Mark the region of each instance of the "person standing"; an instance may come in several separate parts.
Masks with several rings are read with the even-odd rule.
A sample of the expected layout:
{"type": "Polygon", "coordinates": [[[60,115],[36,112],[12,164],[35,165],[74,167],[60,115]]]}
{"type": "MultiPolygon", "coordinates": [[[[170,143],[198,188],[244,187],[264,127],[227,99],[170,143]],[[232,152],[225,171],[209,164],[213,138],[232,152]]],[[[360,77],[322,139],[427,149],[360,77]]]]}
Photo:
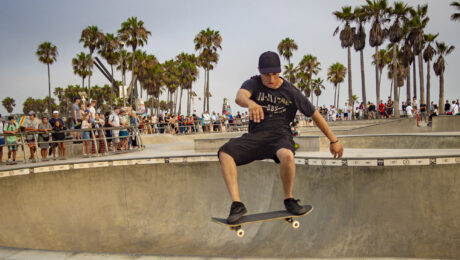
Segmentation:
{"type": "Polygon", "coordinates": [[[8,122],[4,124],[3,132],[10,135],[6,136],[6,143],[8,146],[8,157],[7,164],[16,164],[16,152],[18,148],[16,134],[17,134],[19,130],[19,126],[14,120],[14,116],[10,115],[8,118],[8,122]],[[11,158],[11,154],[12,156],[12,161],[11,158]]]}
{"type": "MultiPolygon", "coordinates": [[[[73,125],[74,129],[81,129],[81,125],[82,121],[81,117],[80,106],[81,99],[78,97],[76,97],[74,102],[71,107],[71,114],[73,121],[73,125]]],[[[81,139],[81,132],[74,132],[74,139],[81,139]]]]}
{"type": "MultiPolygon", "coordinates": [[[[120,116],[119,118],[120,109],[119,107],[115,107],[113,112],[109,117],[108,122],[109,126],[115,128],[119,128],[120,126],[120,116]]],[[[111,143],[112,143],[113,152],[116,152],[120,141],[119,136],[119,129],[113,129],[111,132],[112,139],[111,143]]]]}
{"type": "Polygon", "coordinates": [[[41,150],[41,156],[43,161],[48,161],[47,157],[49,145],[49,139],[50,141],[49,131],[53,130],[51,125],[48,121],[47,117],[42,117],[42,120],[38,127],[38,130],[42,133],[38,134],[38,145],[41,150]]]}
{"type": "MultiPolygon", "coordinates": [[[[344,120],[349,120],[349,108],[348,103],[345,103],[343,110],[344,116],[344,120]]],[[[350,112],[352,112],[351,110],[350,112]]]]}
{"type": "MultiPolygon", "coordinates": [[[[88,131],[82,131],[83,149],[83,157],[89,157],[90,155],[90,132],[88,131]]],[[[84,113],[81,129],[84,130],[88,130],[92,128],[92,123],[91,125],[89,113],[85,114],[84,113]]]]}
{"type": "Polygon", "coordinates": [[[409,101],[406,107],[406,113],[408,118],[412,118],[413,110],[413,108],[410,102],[409,101]]]}
{"type": "MultiPolygon", "coordinates": [[[[66,160],[65,147],[66,149],[64,140],[66,135],[64,131],[68,129],[64,126],[64,125],[61,120],[56,120],[53,127],[52,140],[56,142],[56,146],[58,147],[59,157],[60,160],[66,160]]],[[[56,148],[54,147],[52,153],[53,151],[53,159],[56,158],[55,154],[56,148]]]]}
{"type": "MultiPolygon", "coordinates": [[[[59,111],[55,110],[54,112],[53,110],[53,116],[49,121],[50,124],[53,129],[58,121],[59,121],[60,125],[64,127],[64,123],[62,119],[60,118],[59,117],[59,111]]],[[[57,159],[56,158],[56,147],[58,147],[58,143],[54,143],[54,142],[50,144],[52,150],[53,160],[57,159]]],[[[56,141],[54,138],[54,136],[56,135],[52,134],[53,139],[51,140],[56,141]]],[[[65,140],[65,134],[63,131],[64,137],[65,140]]],[[[59,153],[60,154],[61,154],[60,150],[59,153]]]]}
{"type": "Polygon", "coordinates": [[[240,198],[237,175],[237,166],[247,164],[257,160],[271,159],[280,164],[280,173],[284,191],[284,203],[286,210],[293,214],[300,215],[306,213],[307,209],[299,205],[299,200],[294,199],[293,192],[295,173],[294,155],[295,151],[293,138],[291,132],[290,124],[294,119],[298,110],[308,117],[312,117],[316,124],[331,142],[330,150],[334,157],[340,158],[343,153],[343,148],[339,141],[329,128],[323,118],[306,97],[293,85],[279,76],[281,66],[278,54],[274,52],[266,52],[260,55],[258,67],[260,74],[251,78],[243,83],[236,96],[236,103],[242,107],[248,108],[250,113],[249,132],[238,138],[233,138],[218,150],[218,155],[224,179],[232,201],[227,223],[235,223],[248,211],[240,198]]]}
{"type": "Polygon", "coordinates": [[[453,102],[452,100],[452,104],[451,113],[453,116],[457,115],[459,111],[459,107],[458,103],[454,100],[453,102]]]}
{"type": "Polygon", "coordinates": [[[38,129],[41,122],[37,117],[36,119],[35,112],[30,110],[29,115],[29,119],[25,121],[24,125],[25,127],[26,132],[29,132],[26,136],[26,141],[28,145],[30,152],[30,156],[29,160],[31,160],[31,162],[36,162],[35,154],[36,152],[35,133],[38,129]]]}
{"type": "MultiPolygon", "coordinates": [[[[444,106],[444,111],[447,115],[448,111],[449,113],[451,109],[451,106],[448,100],[446,100],[446,102],[444,106]]],[[[440,105],[442,105],[441,103],[440,105]]]]}
{"type": "Polygon", "coordinates": [[[420,106],[420,119],[418,120],[422,121],[424,118],[425,123],[427,123],[427,116],[426,107],[427,107],[425,103],[423,101],[420,106]]]}
{"type": "Polygon", "coordinates": [[[94,122],[96,118],[96,100],[92,100],[89,108],[90,119],[94,124],[93,120],[94,122]]]}

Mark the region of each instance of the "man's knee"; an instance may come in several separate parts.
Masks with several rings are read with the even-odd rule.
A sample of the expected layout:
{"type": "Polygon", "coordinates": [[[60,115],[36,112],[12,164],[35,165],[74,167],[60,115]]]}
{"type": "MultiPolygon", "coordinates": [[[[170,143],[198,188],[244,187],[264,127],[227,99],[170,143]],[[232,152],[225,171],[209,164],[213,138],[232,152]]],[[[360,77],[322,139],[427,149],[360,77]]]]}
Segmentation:
{"type": "Polygon", "coordinates": [[[289,163],[294,162],[294,155],[292,151],[287,149],[282,149],[277,152],[277,156],[281,163],[289,163]]]}

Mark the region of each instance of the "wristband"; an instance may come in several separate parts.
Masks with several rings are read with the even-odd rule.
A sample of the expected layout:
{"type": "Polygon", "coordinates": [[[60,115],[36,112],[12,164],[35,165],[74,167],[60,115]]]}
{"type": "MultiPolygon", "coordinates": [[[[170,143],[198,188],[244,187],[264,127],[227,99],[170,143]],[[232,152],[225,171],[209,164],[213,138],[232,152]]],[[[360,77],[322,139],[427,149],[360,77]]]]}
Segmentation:
{"type": "Polygon", "coordinates": [[[338,138],[336,141],[332,142],[330,142],[330,144],[334,144],[338,142],[339,142],[338,138]]]}

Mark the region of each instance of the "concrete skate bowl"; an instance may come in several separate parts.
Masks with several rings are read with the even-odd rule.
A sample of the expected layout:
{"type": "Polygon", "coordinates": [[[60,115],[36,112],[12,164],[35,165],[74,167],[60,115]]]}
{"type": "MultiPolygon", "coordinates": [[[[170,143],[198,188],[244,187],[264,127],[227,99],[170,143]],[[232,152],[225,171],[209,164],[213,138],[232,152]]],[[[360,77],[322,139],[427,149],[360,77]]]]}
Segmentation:
{"type": "MultiPolygon", "coordinates": [[[[1,173],[0,184],[0,246],[7,247],[86,252],[133,253],[161,255],[261,257],[386,257],[459,258],[460,224],[459,220],[460,210],[460,157],[369,160],[350,159],[344,160],[296,158],[297,169],[295,196],[314,206],[314,212],[300,219],[301,227],[295,230],[281,220],[245,226],[246,236],[240,239],[229,228],[210,222],[211,216],[225,217],[228,213],[230,202],[215,156],[175,158],[148,158],[133,160],[70,164],[31,168],[1,173]]],[[[239,167],[240,194],[250,213],[281,209],[283,196],[278,165],[265,161],[239,167]]]]}

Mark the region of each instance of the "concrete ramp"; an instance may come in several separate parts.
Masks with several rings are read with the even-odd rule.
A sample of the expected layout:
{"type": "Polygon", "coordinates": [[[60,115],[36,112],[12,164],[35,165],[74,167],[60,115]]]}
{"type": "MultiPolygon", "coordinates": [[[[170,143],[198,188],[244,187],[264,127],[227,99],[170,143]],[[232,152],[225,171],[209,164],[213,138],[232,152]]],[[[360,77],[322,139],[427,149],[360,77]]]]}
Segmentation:
{"type": "MultiPolygon", "coordinates": [[[[97,168],[73,169],[0,178],[0,246],[9,247],[92,252],[137,253],[161,255],[264,257],[391,257],[458,258],[460,237],[460,169],[457,164],[423,166],[355,167],[297,165],[295,196],[316,207],[311,214],[300,219],[301,227],[297,231],[281,221],[249,225],[245,228],[246,236],[240,240],[233,231],[210,221],[211,216],[225,217],[228,213],[230,202],[220,171],[218,162],[201,162],[114,166],[97,168]]],[[[282,208],[283,193],[277,165],[269,162],[257,162],[240,168],[239,180],[242,198],[251,213],[273,210],[282,208]]]]}

